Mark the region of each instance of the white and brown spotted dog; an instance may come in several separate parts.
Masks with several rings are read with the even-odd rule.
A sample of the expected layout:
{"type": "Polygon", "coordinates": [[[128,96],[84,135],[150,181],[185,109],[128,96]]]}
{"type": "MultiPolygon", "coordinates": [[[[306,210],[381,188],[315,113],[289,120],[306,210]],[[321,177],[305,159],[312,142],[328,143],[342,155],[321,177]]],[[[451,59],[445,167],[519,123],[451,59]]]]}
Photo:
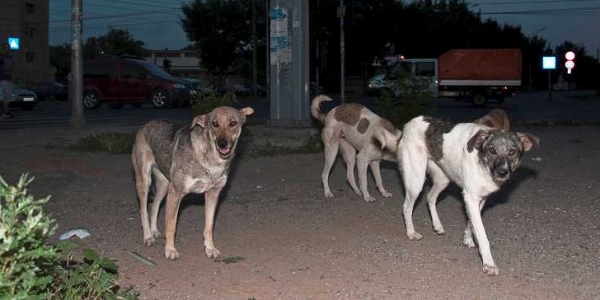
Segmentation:
{"type": "Polygon", "coordinates": [[[507,113],[502,109],[495,108],[491,110],[488,114],[474,121],[474,123],[479,124],[498,129],[506,131],[510,131],[510,122],[507,113]]]}
{"type": "Polygon", "coordinates": [[[473,231],[483,263],[483,271],[490,275],[496,275],[500,272],[492,257],[489,242],[482,221],[481,212],[488,196],[498,190],[510,177],[520,164],[523,153],[530,150],[539,143],[539,138],[527,133],[509,132],[474,123],[462,123],[456,124],[420,115],[404,125],[403,135],[398,146],[397,158],[405,189],[405,197],[403,211],[408,239],[419,240],[423,237],[415,231],[412,218],[414,204],[422,190],[427,173],[431,178],[433,184],[427,196],[434,231],[439,234],[444,234],[444,230],[436,210],[437,197],[447,186],[451,180],[462,188],[469,222],[463,236],[463,244],[474,248],[473,231]]]}
{"type": "Polygon", "coordinates": [[[394,153],[396,152],[398,141],[403,133],[388,120],[380,117],[362,105],[354,103],[343,104],[334,108],[326,114],[320,112],[320,104],[324,101],[331,101],[331,97],[320,95],[312,99],[311,110],[312,116],[325,124],[322,133],[322,140],[324,144],[325,160],[322,176],[325,197],[329,198],[333,197],[328,182],[330,171],[340,148],[347,167],[347,179],[350,185],[357,195],[362,195],[365,201],[372,202],[376,199],[370,195],[367,188],[367,170],[370,165],[377,187],[383,197],[392,197],[391,193],[384,188],[381,177],[379,164],[382,159],[395,161],[394,153]],[[354,174],[355,163],[358,170],[360,189],[356,185],[354,174]]]}
{"type": "Polygon", "coordinates": [[[219,195],[227,181],[229,170],[240,135],[247,116],[253,113],[253,108],[247,107],[240,110],[225,106],[216,108],[208,114],[195,117],[190,125],[179,127],[165,121],[152,121],[143,126],[137,133],[132,153],[132,159],[139,202],[144,244],[153,245],[160,234],[157,228],[157,218],[162,200],[167,195],[165,221],[165,258],[176,259],[180,256],[174,245],[178,211],[182,198],[189,193],[205,193],[205,217],[204,240],[206,257],[215,258],[220,257],[220,253],[213,243],[213,231],[214,217],[219,195]],[[147,207],[148,190],[152,182],[153,177],[156,190],[149,223],[147,207]]]}

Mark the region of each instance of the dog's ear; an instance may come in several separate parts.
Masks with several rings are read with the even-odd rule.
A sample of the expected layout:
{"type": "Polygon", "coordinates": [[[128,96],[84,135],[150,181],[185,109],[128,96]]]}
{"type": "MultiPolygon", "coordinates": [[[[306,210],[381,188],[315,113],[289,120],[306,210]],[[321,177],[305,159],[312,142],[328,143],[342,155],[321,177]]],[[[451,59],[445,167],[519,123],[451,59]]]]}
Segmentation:
{"type": "Polygon", "coordinates": [[[239,110],[244,116],[246,116],[250,115],[254,113],[254,109],[250,107],[245,107],[239,110]]]}
{"type": "Polygon", "coordinates": [[[244,124],[247,116],[252,114],[254,113],[254,109],[250,107],[245,107],[239,110],[239,112],[241,117],[241,121],[242,119],[244,124]]]}
{"type": "Polygon", "coordinates": [[[474,149],[482,150],[481,149],[485,141],[490,135],[490,131],[480,130],[468,141],[467,148],[467,149],[470,154],[474,149]]]}
{"type": "Polygon", "coordinates": [[[516,134],[517,139],[519,140],[523,147],[524,151],[528,151],[532,149],[534,147],[539,147],[539,137],[536,136],[528,133],[524,133],[518,132],[516,134]]]}
{"type": "Polygon", "coordinates": [[[190,125],[190,129],[192,129],[197,125],[198,125],[203,128],[205,128],[207,123],[208,117],[206,114],[204,115],[195,116],[190,125]]]}

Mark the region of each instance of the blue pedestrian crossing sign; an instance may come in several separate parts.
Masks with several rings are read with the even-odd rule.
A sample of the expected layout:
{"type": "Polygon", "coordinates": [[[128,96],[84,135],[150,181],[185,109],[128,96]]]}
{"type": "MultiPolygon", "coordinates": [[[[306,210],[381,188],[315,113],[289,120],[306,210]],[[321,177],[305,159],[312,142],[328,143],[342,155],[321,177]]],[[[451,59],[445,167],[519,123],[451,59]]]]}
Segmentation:
{"type": "Polygon", "coordinates": [[[8,40],[8,44],[11,50],[19,50],[19,38],[15,37],[9,37],[8,40]]]}

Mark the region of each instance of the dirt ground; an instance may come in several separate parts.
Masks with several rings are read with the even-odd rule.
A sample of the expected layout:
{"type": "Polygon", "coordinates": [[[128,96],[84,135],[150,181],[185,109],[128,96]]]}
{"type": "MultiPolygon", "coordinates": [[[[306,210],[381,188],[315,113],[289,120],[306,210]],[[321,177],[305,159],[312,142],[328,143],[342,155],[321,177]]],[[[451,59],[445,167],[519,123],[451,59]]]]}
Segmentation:
{"type": "MultiPolygon", "coordinates": [[[[336,198],[325,200],[320,182],[323,158],[321,153],[257,158],[237,156],[226,192],[222,194],[215,226],[215,245],[225,257],[239,257],[240,261],[233,263],[218,262],[205,257],[203,246],[204,205],[202,195],[191,195],[185,198],[180,211],[176,245],[182,258],[174,262],[163,259],[163,240],[149,248],[142,244],[142,234],[129,155],[89,154],[45,148],[43,139],[29,144],[2,145],[3,157],[0,163],[0,175],[13,183],[20,173],[29,172],[37,179],[29,188],[36,196],[53,195],[47,207],[59,225],[57,235],[70,229],[88,229],[92,236],[77,243],[94,248],[117,260],[122,286],[133,285],[141,294],[141,299],[483,299],[598,299],[600,295],[600,232],[600,205],[598,201],[600,133],[597,127],[532,127],[518,128],[541,136],[542,147],[527,154],[521,167],[508,184],[488,201],[484,215],[484,222],[500,274],[496,277],[485,276],[477,250],[464,247],[461,240],[466,221],[459,189],[453,185],[440,196],[438,210],[447,233],[440,237],[433,232],[425,200],[417,203],[414,215],[416,229],[425,237],[415,243],[406,237],[402,214],[403,189],[394,164],[385,164],[382,170],[385,184],[395,197],[384,200],[376,191],[371,181],[369,187],[378,202],[366,203],[352,192],[345,180],[345,167],[339,160],[331,176],[330,183],[336,198]],[[132,257],[128,251],[134,251],[155,262],[157,266],[149,266],[132,257]]],[[[159,229],[163,228],[164,216],[161,210],[159,229]]]]}

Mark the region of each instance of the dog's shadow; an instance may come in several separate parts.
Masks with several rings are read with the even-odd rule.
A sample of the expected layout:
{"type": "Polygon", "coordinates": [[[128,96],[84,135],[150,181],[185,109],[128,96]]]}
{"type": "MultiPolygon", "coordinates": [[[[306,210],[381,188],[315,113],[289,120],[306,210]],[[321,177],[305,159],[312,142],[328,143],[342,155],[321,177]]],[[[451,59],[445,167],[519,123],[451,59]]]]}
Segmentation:
{"type": "MultiPolygon", "coordinates": [[[[501,187],[498,192],[493,194],[488,197],[485,205],[485,209],[489,209],[499,205],[505,204],[509,202],[512,194],[518,187],[521,184],[530,178],[537,179],[539,171],[525,166],[522,166],[514,173],[509,181],[501,187]]],[[[460,187],[452,183],[438,196],[438,203],[439,203],[449,198],[456,198],[463,202],[462,195],[462,191],[460,187]]],[[[422,197],[425,197],[426,193],[422,193],[422,197]]],[[[429,184],[429,188],[431,188],[431,184],[429,184]]]]}

